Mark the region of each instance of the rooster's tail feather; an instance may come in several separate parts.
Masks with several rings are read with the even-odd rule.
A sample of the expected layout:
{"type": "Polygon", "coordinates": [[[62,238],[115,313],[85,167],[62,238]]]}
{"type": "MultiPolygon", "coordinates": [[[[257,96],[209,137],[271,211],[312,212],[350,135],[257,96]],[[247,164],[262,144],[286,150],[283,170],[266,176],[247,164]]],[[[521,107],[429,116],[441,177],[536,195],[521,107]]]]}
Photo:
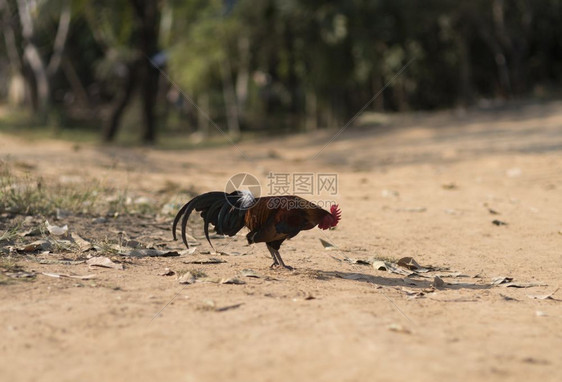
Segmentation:
{"type": "Polygon", "coordinates": [[[182,239],[185,245],[189,248],[186,236],[186,228],[189,217],[194,210],[201,212],[201,215],[204,220],[204,230],[205,236],[209,243],[213,248],[209,235],[209,224],[214,224],[216,234],[232,236],[236,234],[244,225],[244,220],[245,212],[243,200],[244,194],[239,191],[235,191],[229,194],[222,192],[211,192],[200,195],[194,198],[183,206],[175,217],[172,228],[174,240],[177,240],[176,235],[176,229],[180,219],[182,219],[181,228],[182,239]]]}

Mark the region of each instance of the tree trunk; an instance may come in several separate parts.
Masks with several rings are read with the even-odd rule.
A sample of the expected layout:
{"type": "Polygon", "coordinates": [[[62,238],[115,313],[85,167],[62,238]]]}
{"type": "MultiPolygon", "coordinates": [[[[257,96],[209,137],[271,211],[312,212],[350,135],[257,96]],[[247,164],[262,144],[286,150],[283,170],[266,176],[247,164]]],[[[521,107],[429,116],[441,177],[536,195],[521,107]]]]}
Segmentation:
{"type": "Polygon", "coordinates": [[[37,4],[23,0],[17,0],[18,12],[22,29],[22,34],[24,41],[24,47],[23,56],[25,61],[29,66],[34,77],[34,81],[29,81],[30,86],[34,87],[32,93],[36,98],[36,102],[32,102],[42,121],[46,122],[51,96],[51,88],[50,83],[52,78],[59,68],[66,43],[69,30],[71,13],[69,0],[65,1],[60,15],[57,33],[55,37],[54,50],[53,54],[47,66],[45,64],[40,54],[35,42],[35,33],[31,6],[37,7],[37,4]]]}
{"type": "Polygon", "coordinates": [[[457,39],[459,50],[459,102],[460,106],[466,107],[472,104],[473,100],[472,94],[471,79],[470,50],[468,42],[467,44],[468,29],[465,23],[457,39]]]}
{"type": "Polygon", "coordinates": [[[49,83],[45,66],[34,43],[28,42],[24,49],[24,58],[29,66],[34,77],[34,84],[33,84],[36,97],[37,97],[37,101],[35,105],[36,110],[42,122],[46,122],[50,95],[50,90],[49,83]]]}
{"type": "Polygon", "coordinates": [[[152,144],[156,141],[155,110],[158,90],[159,68],[155,67],[152,61],[152,57],[158,52],[158,42],[160,14],[158,0],[131,0],[141,25],[139,47],[143,58],[140,69],[140,77],[143,111],[143,121],[144,127],[142,135],[143,143],[152,144]]]}
{"type": "Polygon", "coordinates": [[[103,134],[103,140],[106,142],[111,142],[115,139],[123,113],[132,96],[135,87],[136,79],[134,66],[129,68],[128,74],[121,92],[120,93],[107,121],[104,127],[103,134]]]}

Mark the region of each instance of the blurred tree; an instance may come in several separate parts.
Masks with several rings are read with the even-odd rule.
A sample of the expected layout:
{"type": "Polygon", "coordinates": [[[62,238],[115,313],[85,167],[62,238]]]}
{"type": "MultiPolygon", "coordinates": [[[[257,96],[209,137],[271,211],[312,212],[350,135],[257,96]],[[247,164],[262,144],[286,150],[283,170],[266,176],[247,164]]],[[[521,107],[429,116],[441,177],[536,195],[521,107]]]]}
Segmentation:
{"type": "Polygon", "coordinates": [[[26,0],[17,0],[16,5],[19,18],[19,24],[14,23],[12,6],[8,0],[0,0],[0,8],[3,12],[3,25],[5,41],[13,74],[21,72],[26,82],[30,95],[31,105],[44,122],[46,121],[52,96],[51,84],[60,67],[69,31],[71,16],[70,0],[56,1],[45,1],[41,2],[26,0]],[[51,55],[47,61],[40,52],[38,44],[47,28],[49,17],[56,17],[58,21],[58,26],[52,42],[51,55]],[[17,41],[21,41],[22,49],[20,52],[17,41]]]}
{"type": "Polygon", "coordinates": [[[562,0],[475,0],[470,2],[387,0],[337,0],[329,1],[263,0],[258,2],[247,0],[130,0],[123,2],[103,0],[0,0],[4,50],[0,52],[0,70],[7,67],[14,84],[24,76],[31,104],[40,115],[51,105],[60,106],[70,115],[82,103],[90,113],[83,113],[83,119],[103,119],[103,138],[109,141],[115,139],[125,110],[137,93],[142,105],[134,110],[142,122],[142,141],[154,143],[157,127],[164,130],[163,120],[177,133],[186,133],[198,129],[200,138],[208,135],[210,123],[227,126],[230,135],[236,138],[241,130],[294,130],[342,126],[393,78],[392,83],[372,102],[371,109],[378,111],[398,111],[471,105],[483,98],[508,98],[556,92],[562,81],[562,0]],[[410,66],[394,80],[395,75],[408,61],[410,66]]]}

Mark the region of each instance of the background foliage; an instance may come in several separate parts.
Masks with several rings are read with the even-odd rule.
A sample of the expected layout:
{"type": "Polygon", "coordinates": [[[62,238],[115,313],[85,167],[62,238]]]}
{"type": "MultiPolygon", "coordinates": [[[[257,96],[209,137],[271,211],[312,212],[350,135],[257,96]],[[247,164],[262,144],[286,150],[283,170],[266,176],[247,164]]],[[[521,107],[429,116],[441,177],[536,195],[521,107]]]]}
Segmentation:
{"type": "Polygon", "coordinates": [[[248,0],[132,0],[115,2],[103,0],[0,0],[3,40],[0,46],[0,96],[4,103],[33,111],[39,126],[55,125],[61,128],[88,126],[108,140],[114,140],[119,126],[124,125],[147,142],[155,142],[157,130],[161,136],[196,134],[202,140],[213,132],[209,118],[236,136],[245,131],[294,131],[341,126],[408,63],[408,67],[369,107],[377,111],[426,110],[473,105],[492,100],[520,97],[556,97],[562,80],[562,0],[496,0],[453,1],[443,0],[345,0],[325,1],[265,0],[257,2],[248,0]]]}

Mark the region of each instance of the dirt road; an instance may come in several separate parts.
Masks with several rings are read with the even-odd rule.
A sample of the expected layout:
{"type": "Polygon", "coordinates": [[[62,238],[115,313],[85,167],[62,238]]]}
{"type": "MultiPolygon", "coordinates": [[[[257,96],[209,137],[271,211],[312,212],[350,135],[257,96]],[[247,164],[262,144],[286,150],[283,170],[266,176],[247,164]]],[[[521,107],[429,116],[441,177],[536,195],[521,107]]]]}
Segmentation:
{"type": "MultiPolygon", "coordinates": [[[[308,199],[332,199],[338,202],[344,215],[336,231],[306,231],[280,248],[285,261],[297,269],[292,272],[270,269],[271,260],[264,245],[246,246],[244,235],[214,241],[223,256],[206,254],[211,248],[201,238],[201,221],[194,219],[190,225],[200,244],[195,253],[172,257],[124,257],[98,249],[74,255],[51,253],[10,256],[10,261],[36,276],[30,281],[13,280],[0,285],[0,374],[5,381],[152,380],[199,381],[357,381],[361,380],[414,381],[562,381],[562,290],[543,300],[562,284],[562,102],[496,111],[479,111],[460,116],[445,113],[384,119],[380,116],[365,116],[366,126],[348,130],[316,156],[334,132],[323,132],[213,149],[176,152],[141,149],[106,148],[57,142],[28,142],[0,135],[0,153],[7,164],[53,181],[82,183],[97,180],[117,190],[127,190],[128,197],[162,206],[181,191],[200,192],[223,189],[229,177],[239,172],[251,173],[261,181],[263,193],[268,193],[268,174],[337,174],[337,194],[308,195],[308,199]],[[125,269],[93,268],[80,261],[98,255],[108,256],[125,269]],[[425,268],[407,277],[405,267],[392,267],[402,257],[412,257],[425,268]],[[90,280],[47,277],[43,273],[96,276],[90,280]],[[180,284],[177,276],[192,271],[200,282],[180,284]],[[377,269],[367,262],[381,259],[399,274],[377,269]],[[323,238],[338,247],[326,251],[318,239],[323,238]],[[190,264],[218,257],[221,264],[190,264]],[[221,284],[231,277],[245,284],[221,284]],[[354,263],[346,258],[365,260],[366,264],[354,263]],[[46,261],[65,258],[76,262],[46,261]],[[247,277],[249,268],[259,277],[247,277]],[[167,267],[174,275],[162,276],[167,267]]],[[[124,216],[92,222],[95,216],[64,216],[58,222],[88,241],[114,243],[123,239],[167,250],[183,250],[181,243],[171,241],[171,215],[161,211],[158,215],[124,216]]],[[[0,219],[4,231],[16,217],[5,215],[0,219]]]]}

